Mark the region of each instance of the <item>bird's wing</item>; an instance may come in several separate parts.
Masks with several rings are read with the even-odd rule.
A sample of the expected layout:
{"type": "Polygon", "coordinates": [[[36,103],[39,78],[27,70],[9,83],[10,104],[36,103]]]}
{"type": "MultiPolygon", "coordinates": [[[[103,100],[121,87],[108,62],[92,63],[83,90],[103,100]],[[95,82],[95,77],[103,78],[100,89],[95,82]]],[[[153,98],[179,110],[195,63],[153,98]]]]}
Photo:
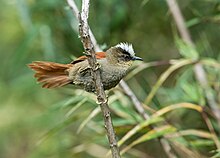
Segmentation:
{"type": "MultiPolygon", "coordinates": [[[[82,56],[80,57],[75,60],[71,62],[71,64],[75,64],[83,61],[87,59],[89,57],[86,56],[82,56]]],[[[96,54],[96,58],[99,59],[105,58],[106,56],[106,52],[97,52],[96,54]]]]}

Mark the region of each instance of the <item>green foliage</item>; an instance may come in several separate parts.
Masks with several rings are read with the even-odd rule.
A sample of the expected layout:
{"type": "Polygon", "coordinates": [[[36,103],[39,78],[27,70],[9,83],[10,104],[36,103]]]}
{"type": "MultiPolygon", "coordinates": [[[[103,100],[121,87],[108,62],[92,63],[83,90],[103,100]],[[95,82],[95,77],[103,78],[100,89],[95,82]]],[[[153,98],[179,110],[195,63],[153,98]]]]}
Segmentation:
{"type": "MultiPolygon", "coordinates": [[[[195,64],[199,63],[203,65],[208,82],[208,94],[213,96],[219,108],[220,100],[220,53],[219,18],[220,4],[218,0],[178,1],[186,21],[187,26],[195,43],[195,48],[184,43],[177,33],[176,28],[171,26],[175,26],[165,1],[157,0],[153,1],[143,0],[134,1],[130,0],[125,1],[121,0],[102,0],[98,1],[91,1],[90,16],[90,26],[100,44],[107,48],[120,42],[126,41],[133,43],[136,54],[144,59],[144,63],[135,63],[129,74],[125,79],[132,90],[143,103],[146,112],[151,117],[146,122],[135,109],[131,100],[119,87],[107,92],[112,113],[113,121],[121,150],[124,152],[124,157],[132,158],[147,157],[166,157],[163,150],[158,142],[159,138],[166,137],[178,157],[219,157],[219,120],[213,116],[213,111],[207,101],[206,95],[207,91],[202,88],[201,84],[195,76],[194,69],[195,64]],[[153,125],[156,130],[151,129],[153,125]]],[[[25,65],[35,60],[45,60],[63,63],[68,63],[74,58],[81,55],[83,50],[77,31],[78,24],[66,2],[58,0],[21,0],[13,1],[1,0],[0,5],[0,29],[1,33],[0,40],[0,55],[1,59],[0,74],[0,157],[9,158],[21,158],[25,157],[36,158],[42,157],[65,158],[74,157],[78,158],[103,157],[109,150],[108,142],[105,135],[102,116],[96,102],[96,96],[74,88],[71,85],[63,88],[50,90],[42,89],[33,77],[33,72],[25,65]]],[[[78,7],[82,1],[77,0],[78,7]]]]}
{"type": "Polygon", "coordinates": [[[181,55],[185,58],[187,58],[197,60],[199,57],[198,53],[194,47],[189,45],[185,43],[180,39],[176,37],[176,41],[175,39],[177,46],[177,47],[181,55]]]}

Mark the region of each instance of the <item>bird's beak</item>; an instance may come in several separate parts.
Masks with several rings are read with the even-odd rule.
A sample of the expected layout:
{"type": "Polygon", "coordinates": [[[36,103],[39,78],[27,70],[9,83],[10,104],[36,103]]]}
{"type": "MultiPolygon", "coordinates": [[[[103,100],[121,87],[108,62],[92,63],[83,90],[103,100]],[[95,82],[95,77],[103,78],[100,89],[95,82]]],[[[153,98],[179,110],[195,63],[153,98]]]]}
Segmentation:
{"type": "Polygon", "coordinates": [[[131,59],[134,60],[138,60],[143,61],[143,59],[139,57],[135,56],[131,59]]]}

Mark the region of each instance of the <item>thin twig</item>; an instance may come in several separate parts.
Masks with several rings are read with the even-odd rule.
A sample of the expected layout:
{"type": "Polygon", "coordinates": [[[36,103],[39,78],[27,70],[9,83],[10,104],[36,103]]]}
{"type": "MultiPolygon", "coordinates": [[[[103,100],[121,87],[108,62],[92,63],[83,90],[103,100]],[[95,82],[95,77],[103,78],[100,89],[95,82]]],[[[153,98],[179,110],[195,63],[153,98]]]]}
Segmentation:
{"type": "MultiPolygon", "coordinates": [[[[77,19],[78,21],[79,19],[78,20],[79,12],[79,11],[77,6],[74,0],[67,0],[67,2],[73,13],[77,19]]],[[[93,33],[89,27],[89,33],[93,46],[94,46],[94,50],[97,52],[102,51],[97,42],[93,33]]]]}
{"type": "Polygon", "coordinates": [[[132,101],[136,109],[142,117],[146,120],[150,118],[150,117],[145,111],[141,103],[134,94],[130,88],[123,79],[122,81],[121,79],[120,84],[120,86],[124,88],[123,89],[126,94],[132,101]]]}
{"type": "MultiPolygon", "coordinates": [[[[116,136],[114,130],[110,113],[110,110],[108,104],[108,100],[106,95],[104,91],[99,68],[100,66],[97,61],[96,59],[94,47],[89,33],[88,17],[89,15],[89,0],[83,0],[82,3],[82,8],[81,15],[79,12],[79,32],[85,51],[85,52],[88,57],[88,61],[90,66],[92,70],[92,75],[94,82],[96,91],[97,99],[101,109],[104,119],[105,126],[110,146],[112,153],[112,157],[115,158],[120,158],[120,153],[117,144],[116,136]]],[[[73,7],[73,1],[69,0],[66,2],[69,2],[68,3],[74,11],[75,12],[77,12],[77,7],[73,7]]]]}
{"type": "Polygon", "coordinates": [[[182,14],[176,1],[177,0],[166,0],[167,3],[171,12],[171,14],[172,14],[177,26],[182,38],[187,44],[194,45],[190,36],[189,32],[186,27],[185,25],[185,21],[182,14]]]}
{"type": "Polygon", "coordinates": [[[205,121],[207,125],[208,129],[209,129],[212,136],[212,138],[215,143],[217,148],[220,149],[220,143],[217,136],[213,126],[210,120],[205,112],[206,111],[202,111],[202,113],[201,113],[203,118],[205,121]]]}

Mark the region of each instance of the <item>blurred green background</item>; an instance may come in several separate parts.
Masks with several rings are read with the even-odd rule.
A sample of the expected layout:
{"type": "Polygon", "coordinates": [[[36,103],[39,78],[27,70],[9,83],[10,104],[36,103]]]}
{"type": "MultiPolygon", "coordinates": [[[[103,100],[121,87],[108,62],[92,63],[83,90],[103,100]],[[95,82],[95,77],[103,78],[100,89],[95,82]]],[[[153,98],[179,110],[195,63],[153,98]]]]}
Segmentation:
{"type": "MultiPolygon", "coordinates": [[[[44,60],[62,63],[68,63],[76,57],[82,55],[83,48],[77,33],[78,24],[65,0],[0,0],[0,7],[0,101],[0,158],[7,158],[67,158],[104,157],[109,148],[103,125],[103,121],[95,101],[95,96],[68,86],[63,88],[50,90],[42,89],[33,77],[33,72],[25,65],[36,60],[44,60]]],[[[185,59],[191,57],[186,50],[190,51],[177,36],[177,29],[165,0],[99,0],[91,1],[89,23],[99,44],[105,49],[120,42],[128,42],[132,43],[137,55],[143,58],[145,63],[156,61],[169,61],[173,59],[185,59]]],[[[220,0],[186,0],[178,2],[186,21],[187,26],[196,45],[199,59],[207,59],[209,65],[205,69],[211,89],[210,90],[219,106],[220,100],[219,90],[220,84],[219,62],[220,58],[220,0]]],[[[188,65],[171,74],[159,89],[149,106],[156,111],[168,105],[184,102],[188,102],[204,106],[209,109],[204,92],[194,75],[192,65],[188,65]]],[[[133,126],[143,121],[134,108],[130,100],[119,87],[108,92],[117,133],[119,141],[133,126]]],[[[159,65],[151,67],[141,68],[144,63],[135,63],[129,77],[125,79],[139,99],[144,102],[150,91],[160,76],[170,65],[159,65]]],[[[215,143],[212,138],[202,138],[197,132],[194,136],[189,135],[173,140],[169,140],[178,157],[188,157],[189,151],[200,157],[209,157],[217,154],[215,143]],[[181,144],[183,151],[178,147],[177,143],[181,144]]],[[[176,131],[191,129],[202,130],[210,134],[205,121],[197,111],[185,109],[180,109],[166,115],[167,120],[176,131]]],[[[163,150],[156,140],[153,139],[149,141],[145,141],[126,152],[125,157],[166,157],[163,150]]],[[[218,136],[220,127],[216,118],[210,115],[210,119],[218,136]]],[[[137,133],[127,144],[131,143],[150,129],[146,129],[137,133]]],[[[78,7],[82,1],[77,0],[78,7]]]]}

